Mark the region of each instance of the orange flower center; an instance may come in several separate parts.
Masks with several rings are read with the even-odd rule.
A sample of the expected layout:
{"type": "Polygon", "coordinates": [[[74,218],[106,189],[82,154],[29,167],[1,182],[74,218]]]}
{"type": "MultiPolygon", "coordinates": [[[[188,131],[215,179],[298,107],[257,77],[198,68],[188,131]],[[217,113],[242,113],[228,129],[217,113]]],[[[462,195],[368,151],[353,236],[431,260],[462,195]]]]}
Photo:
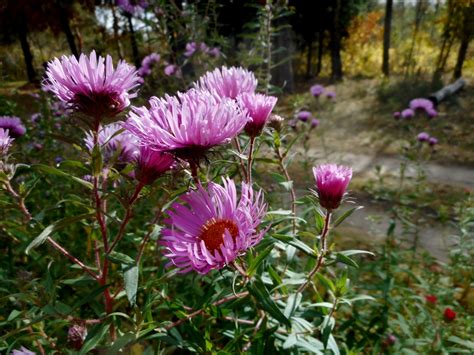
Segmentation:
{"type": "Polygon", "coordinates": [[[199,238],[203,240],[208,250],[213,254],[215,250],[219,250],[221,246],[224,242],[224,237],[226,229],[232,237],[234,241],[238,235],[239,231],[237,226],[233,221],[225,219],[216,220],[212,219],[207,222],[203,227],[199,238]]]}

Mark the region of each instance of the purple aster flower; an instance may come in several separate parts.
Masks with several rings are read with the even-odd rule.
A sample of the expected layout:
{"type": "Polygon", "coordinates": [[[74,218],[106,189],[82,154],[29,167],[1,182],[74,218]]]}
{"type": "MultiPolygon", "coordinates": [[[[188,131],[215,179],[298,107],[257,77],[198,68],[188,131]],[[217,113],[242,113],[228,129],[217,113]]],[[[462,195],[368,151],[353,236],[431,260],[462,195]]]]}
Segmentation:
{"type": "Polygon", "coordinates": [[[428,143],[430,146],[434,146],[434,145],[438,144],[438,139],[434,137],[430,137],[428,141],[428,143]]]}
{"type": "Polygon", "coordinates": [[[116,5],[122,9],[125,12],[131,15],[135,15],[139,14],[149,6],[148,1],[144,0],[116,0],[116,5]]]}
{"type": "Polygon", "coordinates": [[[186,44],[185,48],[186,50],[184,54],[186,57],[190,57],[197,51],[198,47],[197,43],[195,42],[190,42],[186,44]]]}
{"type": "Polygon", "coordinates": [[[225,67],[218,68],[211,72],[208,72],[203,76],[194,85],[197,89],[207,91],[214,91],[222,98],[227,98],[236,99],[241,93],[254,93],[257,86],[257,80],[252,72],[242,68],[232,67],[229,68],[225,67]]]}
{"type": "Polygon", "coordinates": [[[149,102],[151,108],[139,107],[133,107],[125,127],[138,137],[142,145],[146,145],[155,150],[171,152],[180,158],[195,161],[202,157],[206,151],[214,146],[227,143],[243,129],[248,120],[246,113],[242,111],[235,101],[228,99],[221,100],[210,93],[192,89],[187,92],[172,96],[167,95],[163,98],[152,97],[149,102]]]}
{"type": "Polygon", "coordinates": [[[165,256],[171,260],[166,266],[176,266],[182,274],[194,270],[201,274],[205,274],[214,269],[221,269],[230,264],[239,256],[244,255],[247,249],[259,243],[265,232],[257,230],[266,212],[267,207],[264,201],[262,191],[255,193],[250,185],[242,183],[241,197],[238,199],[235,183],[230,179],[223,179],[223,186],[210,182],[206,190],[200,185],[194,190],[181,197],[181,203],[174,203],[168,211],[169,218],[164,222],[168,225],[162,232],[162,239],[161,244],[165,246],[165,256]]]}
{"type": "Polygon", "coordinates": [[[433,118],[437,116],[438,114],[438,112],[434,109],[427,109],[426,112],[428,116],[428,118],[433,118]]]}
{"type": "Polygon", "coordinates": [[[336,97],[336,93],[333,91],[330,91],[326,92],[326,97],[329,99],[334,100],[336,97]]]}
{"type": "Polygon", "coordinates": [[[208,51],[208,55],[211,57],[216,58],[220,57],[221,53],[219,48],[218,47],[214,47],[212,48],[208,51]]]}
{"type": "Polygon", "coordinates": [[[170,76],[178,76],[179,74],[179,70],[178,66],[177,66],[173,64],[168,64],[170,65],[166,65],[166,68],[165,66],[164,71],[165,75],[170,76]]]}
{"type": "Polygon", "coordinates": [[[26,348],[22,346],[20,349],[14,349],[11,353],[11,355],[36,355],[36,353],[31,351],[26,348]]]}
{"type": "Polygon", "coordinates": [[[316,192],[321,206],[329,211],[331,211],[338,208],[345,193],[352,176],[352,169],[349,167],[333,164],[324,164],[313,168],[313,173],[316,180],[316,192]]]}
{"type": "Polygon", "coordinates": [[[398,111],[397,111],[393,113],[393,117],[397,120],[400,119],[401,115],[402,114],[398,111]]]}
{"type": "Polygon", "coordinates": [[[415,113],[412,109],[409,108],[404,110],[401,113],[402,118],[403,118],[407,119],[412,118],[414,117],[415,113]]]}
{"type": "MultiPolygon", "coordinates": [[[[138,153],[138,139],[128,131],[118,132],[124,128],[122,122],[115,122],[100,128],[98,138],[98,142],[103,149],[104,161],[108,162],[112,158],[117,155],[119,163],[127,163],[133,161],[138,153]]],[[[86,147],[91,153],[95,145],[94,144],[93,132],[88,132],[84,140],[86,147]]]]}
{"type": "Polygon", "coordinates": [[[276,97],[253,93],[244,93],[239,96],[237,100],[241,108],[248,113],[249,119],[244,129],[247,134],[251,137],[255,137],[261,134],[262,130],[270,115],[277,101],[276,97]]]}
{"type": "Polygon", "coordinates": [[[307,122],[312,116],[311,112],[307,111],[301,111],[297,113],[296,118],[303,122],[307,122]]]}
{"type": "Polygon", "coordinates": [[[26,133],[26,129],[19,118],[14,116],[0,116],[0,128],[2,128],[9,131],[9,135],[14,138],[17,138],[24,135],[26,133]]]}
{"type": "Polygon", "coordinates": [[[14,140],[11,136],[10,138],[9,132],[8,130],[1,128],[0,129],[0,155],[6,155],[11,145],[14,140]]]}
{"type": "Polygon", "coordinates": [[[319,126],[320,122],[318,119],[314,118],[311,121],[311,128],[315,128],[319,126]]]}
{"type": "Polygon", "coordinates": [[[424,142],[428,141],[430,137],[429,134],[425,132],[422,132],[417,135],[417,140],[420,142],[424,142]]]}
{"type": "Polygon", "coordinates": [[[310,90],[311,94],[315,97],[318,97],[322,95],[324,91],[324,87],[321,85],[318,84],[311,86],[310,90]]]}
{"type": "Polygon", "coordinates": [[[73,56],[62,56],[61,59],[56,58],[49,63],[46,72],[47,77],[43,84],[63,102],[80,112],[93,118],[95,129],[104,117],[112,117],[123,111],[130,103],[130,99],[136,97],[136,92],[128,93],[139,85],[139,77],[134,67],[121,60],[114,70],[112,59],[108,54],[106,58],[97,55],[93,50],[89,57],[81,53],[79,61],[73,56]]]}
{"type": "Polygon", "coordinates": [[[141,146],[139,149],[139,153],[136,158],[137,164],[136,172],[135,176],[137,180],[144,184],[151,184],[159,177],[171,168],[175,162],[174,157],[170,154],[153,150],[145,146],[141,146]]]}
{"type": "Polygon", "coordinates": [[[426,111],[430,110],[434,108],[433,102],[427,99],[421,98],[417,98],[410,101],[409,108],[413,110],[413,111],[422,110],[426,111]]]}

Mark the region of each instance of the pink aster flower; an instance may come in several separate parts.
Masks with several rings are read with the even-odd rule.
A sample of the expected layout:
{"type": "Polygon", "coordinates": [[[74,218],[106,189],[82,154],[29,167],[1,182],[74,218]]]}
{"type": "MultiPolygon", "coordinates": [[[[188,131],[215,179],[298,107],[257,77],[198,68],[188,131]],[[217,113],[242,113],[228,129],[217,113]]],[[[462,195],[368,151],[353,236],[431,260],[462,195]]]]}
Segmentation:
{"type": "Polygon", "coordinates": [[[324,91],[324,86],[317,84],[312,86],[311,86],[310,90],[311,94],[315,97],[318,97],[322,95],[324,91]]]}
{"type": "Polygon", "coordinates": [[[434,109],[434,107],[433,102],[427,99],[421,98],[417,98],[410,101],[409,108],[413,110],[413,111],[422,110],[427,111],[433,109],[434,109]]]}
{"type": "Polygon", "coordinates": [[[153,150],[145,146],[141,146],[139,149],[139,153],[136,158],[137,164],[136,173],[135,175],[136,179],[144,184],[149,184],[153,183],[156,179],[162,175],[172,167],[174,163],[174,157],[170,154],[153,150]]]}
{"type": "Polygon", "coordinates": [[[404,110],[401,113],[402,118],[403,118],[407,119],[412,118],[414,117],[415,113],[412,109],[409,108],[404,110]]]}
{"type": "Polygon", "coordinates": [[[329,211],[331,211],[338,208],[345,193],[352,176],[352,169],[349,167],[333,164],[324,164],[313,168],[313,173],[316,180],[316,192],[321,206],[329,211]]]}
{"type": "Polygon", "coordinates": [[[168,211],[169,219],[164,222],[168,225],[162,232],[163,237],[161,244],[165,246],[165,256],[171,260],[166,266],[176,266],[183,273],[194,270],[201,274],[205,274],[214,269],[221,269],[230,264],[239,256],[244,254],[248,248],[252,247],[259,243],[265,232],[257,230],[266,212],[267,207],[264,200],[262,191],[255,193],[250,185],[242,183],[241,197],[238,199],[235,183],[230,179],[223,179],[223,186],[211,182],[205,190],[200,184],[196,190],[192,190],[181,198],[181,203],[174,203],[168,211]]]}
{"type": "Polygon", "coordinates": [[[420,142],[424,142],[428,141],[430,137],[429,134],[425,132],[422,132],[417,135],[417,140],[420,142]]]}
{"type": "Polygon", "coordinates": [[[163,98],[152,97],[149,102],[151,108],[141,107],[133,107],[125,127],[138,137],[142,145],[146,145],[155,150],[171,152],[180,158],[195,162],[199,160],[207,150],[217,145],[227,143],[243,129],[248,120],[246,113],[241,110],[237,103],[229,99],[222,100],[208,92],[203,92],[192,89],[187,92],[172,96],[167,95],[163,98]]]}
{"type": "Polygon", "coordinates": [[[61,59],[56,58],[48,63],[45,80],[43,86],[53,93],[64,103],[82,113],[93,118],[95,129],[103,118],[115,116],[124,110],[130,103],[130,99],[136,97],[136,92],[128,92],[139,86],[139,77],[135,68],[123,61],[119,61],[115,70],[110,55],[105,58],[96,55],[94,50],[88,57],[82,53],[78,61],[74,56],[62,56],[61,59]]]}
{"type": "Polygon", "coordinates": [[[253,93],[244,93],[239,96],[237,100],[241,108],[245,110],[249,116],[249,120],[245,126],[245,131],[251,138],[260,135],[277,101],[276,97],[253,93]]]}
{"type": "MultiPolygon", "coordinates": [[[[127,163],[132,161],[138,153],[138,139],[128,131],[123,131],[119,134],[118,132],[123,129],[123,123],[115,122],[100,128],[98,138],[98,142],[101,146],[103,150],[104,160],[107,162],[115,156],[118,158],[118,162],[123,163],[127,163]]],[[[86,146],[91,153],[93,149],[94,143],[93,132],[88,132],[84,140],[86,146]]]]}
{"type": "Polygon", "coordinates": [[[14,139],[10,137],[9,132],[8,130],[1,128],[0,129],[0,155],[6,155],[14,139]]]}
{"type": "Polygon", "coordinates": [[[26,133],[26,129],[19,118],[14,116],[0,116],[0,128],[4,129],[9,131],[9,135],[14,138],[17,138],[24,135],[26,133]]]}
{"type": "Polygon", "coordinates": [[[252,72],[242,68],[232,67],[229,68],[225,67],[218,68],[211,72],[208,72],[203,76],[194,85],[197,89],[214,92],[214,91],[222,98],[227,98],[236,99],[240,94],[247,93],[254,93],[257,86],[257,80],[252,72]]]}
{"type": "Polygon", "coordinates": [[[312,116],[311,112],[307,111],[301,111],[297,113],[296,118],[303,122],[307,122],[312,116]]]}

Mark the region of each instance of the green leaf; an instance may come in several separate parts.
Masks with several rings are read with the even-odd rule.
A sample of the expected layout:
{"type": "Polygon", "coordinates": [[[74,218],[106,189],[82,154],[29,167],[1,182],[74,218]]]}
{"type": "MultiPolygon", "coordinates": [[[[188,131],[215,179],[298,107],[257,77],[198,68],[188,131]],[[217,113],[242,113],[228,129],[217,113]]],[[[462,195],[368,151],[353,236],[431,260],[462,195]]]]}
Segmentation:
{"type": "Polygon", "coordinates": [[[297,239],[290,236],[279,234],[275,234],[271,236],[287,244],[289,244],[300,250],[310,256],[315,258],[318,257],[317,253],[310,247],[301,241],[297,239]]]}
{"type": "Polygon", "coordinates": [[[298,293],[292,294],[288,297],[287,303],[284,312],[285,317],[289,319],[291,318],[301,302],[302,298],[302,294],[299,292],[298,293]]]}
{"type": "Polygon", "coordinates": [[[53,223],[46,227],[34,240],[30,242],[25,251],[27,255],[34,248],[44,243],[49,236],[58,231],[64,228],[69,226],[73,223],[93,216],[93,213],[86,213],[77,216],[67,217],[53,223]]]}
{"type": "Polygon", "coordinates": [[[291,325],[290,321],[286,318],[272,298],[271,294],[270,294],[263,283],[260,279],[256,279],[252,282],[247,285],[250,294],[257,300],[264,310],[265,310],[274,318],[280,322],[284,324],[289,328],[291,325]]]}
{"type": "Polygon", "coordinates": [[[343,254],[338,252],[337,254],[336,252],[336,260],[354,268],[358,268],[359,266],[356,262],[347,256],[343,254]]]}
{"type": "Polygon", "coordinates": [[[339,225],[347,218],[354,213],[354,212],[363,208],[363,206],[356,206],[358,207],[354,207],[346,211],[340,216],[337,219],[333,224],[333,227],[337,227],[339,225]]]}
{"type": "Polygon", "coordinates": [[[316,273],[316,276],[319,281],[329,290],[333,292],[337,291],[336,290],[336,288],[333,282],[329,279],[325,277],[320,273],[316,273]]]}
{"type": "Polygon", "coordinates": [[[35,164],[37,165],[32,165],[32,169],[40,171],[48,174],[66,177],[73,180],[74,181],[79,183],[87,188],[91,190],[93,189],[93,184],[89,182],[74,176],[59,169],[45,165],[41,164],[35,164]]]}
{"type": "Polygon", "coordinates": [[[72,306],[72,310],[73,310],[80,307],[85,304],[88,303],[104,292],[104,290],[108,288],[110,286],[108,285],[103,285],[98,287],[97,287],[84,297],[80,299],[72,306]]]}
{"type": "Polygon", "coordinates": [[[471,350],[474,350],[474,342],[469,340],[464,340],[456,336],[450,336],[448,339],[448,341],[455,343],[459,345],[465,346],[467,348],[471,350]]]}
{"type": "Polygon", "coordinates": [[[134,306],[136,302],[136,296],[138,287],[139,271],[139,267],[136,265],[122,265],[124,280],[125,289],[127,297],[131,305],[134,306]]]}
{"type": "Polygon", "coordinates": [[[131,265],[135,264],[135,260],[129,256],[125,254],[114,251],[113,251],[105,257],[114,263],[119,264],[131,265]]]}
{"type": "Polygon", "coordinates": [[[96,345],[100,343],[100,342],[107,332],[109,330],[110,324],[98,324],[92,329],[86,338],[84,343],[79,354],[81,354],[80,355],[89,353],[92,350],[96,347],[96,345]]]}
{"type": "Polygon", "coordinates": [[[274,247],[272,244],[265,249],[261,252],[259,254],[253,261],[248,268],[247,271],[248,276],[252,276],[254,274],[258,267],[265,259],[271,252],[274,247]]]}
{"type": "Polygon", "coordinates": [[[100,146],[100,144],[96,144],[93,148],[92,153],[92,168],[93,176],[98,176],[101,174],[103,167],[103,163],[101,151],[100,146]]]}

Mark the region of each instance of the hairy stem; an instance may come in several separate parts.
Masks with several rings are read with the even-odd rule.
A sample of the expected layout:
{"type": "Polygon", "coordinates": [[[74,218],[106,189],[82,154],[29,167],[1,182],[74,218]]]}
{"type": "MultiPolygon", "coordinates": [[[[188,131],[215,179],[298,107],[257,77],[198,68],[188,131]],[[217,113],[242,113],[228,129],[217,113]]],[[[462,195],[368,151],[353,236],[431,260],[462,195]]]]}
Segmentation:
{"type": "MultiPolygon", "coordinates": [[[[292,223],[292,228],[293,236],[296,235],[296,231],[297,227],[296,222],[296,193],[293,184],[291,184],[290,189],[291,205],[291,209],[293,218],[292,223]]],[[[282,155],[279,147],[275,147],[275,152],[278,158],[279,164],[280,169],[284,175],[287,181],[287,182],[291,182],[292,180],[286,167],[285,167],[283,154],[282,155]]]]}

